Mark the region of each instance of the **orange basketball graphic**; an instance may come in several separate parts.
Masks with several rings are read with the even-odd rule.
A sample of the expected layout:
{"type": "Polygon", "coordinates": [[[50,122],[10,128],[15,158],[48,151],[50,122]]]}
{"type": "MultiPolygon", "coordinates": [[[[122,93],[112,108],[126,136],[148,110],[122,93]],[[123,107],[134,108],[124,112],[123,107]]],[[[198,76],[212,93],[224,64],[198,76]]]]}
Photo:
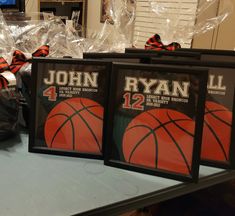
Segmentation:
{"type": "Polygon", "coordinates": [[[188,175],[191,174],[191,168],[193,151],[194,141],[195,122],[191,118],[180,112],[168,109],[153,109],[142,113],[131,121],[125,131],[122,145],[124,157],[126,162],[151,168],[155,168],[188,175]]]}
{"type": "Polygon", "coordinates": [[[61,102],[53,108],[47,117],[44,129],[44,134],[46,143],[49,148],[69,150],[72,150],[84,153],[90,153],[101,154],[102,150],[102,143],[103,121],[103,113],[104,111],[102,106],[96,102],[89,99],[83,98],[71,98],[73,99],[68,99],[61,102]]]}
{"type": "Polygon", "coordinates": [[[202,145],[202,150],[201,155],[202,159],[221,161],[227,162],[229,159],[229,153],[231,138],[232,115],[232,112],[230,111],[225,107],[217,103],[211,101],[207,101],[206,104],[205,114],[204,119],[203,138],[202,145]]]}

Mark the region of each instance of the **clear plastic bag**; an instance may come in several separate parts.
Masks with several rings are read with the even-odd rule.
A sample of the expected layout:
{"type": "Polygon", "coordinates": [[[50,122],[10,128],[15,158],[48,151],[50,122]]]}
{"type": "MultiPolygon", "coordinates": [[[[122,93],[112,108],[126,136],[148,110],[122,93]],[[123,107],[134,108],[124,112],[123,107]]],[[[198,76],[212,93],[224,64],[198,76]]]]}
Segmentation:
{"type": "Polygon", "coordinates": [[[28,85],[28,82],[24,82],[24,78],[30,76],[31,74],[31,64],[29,60],[33,57],[43,57],[47,56],[50,57],[61,58],[65,56],[70,56],[76,58],[82,58],[82,51],[79,45],[76,41],[77,37],[67,28],[60,18],[56,17],[52,14],[46,13],[9,13],[4,14],[9,30],[10,34],[15,42],[15,50],[19,50],[19,53],[14,57],[18,58],[19,57],[24,60],[20,66],[19,64],[19,71],[16,72],[20,77],[17,82],[20,89],[24,89],[24,84],[28,85]]]}
{"type": "Polygon", "coordinates": [[[132,46],[133,30],[135,18],[135,13],[136,1],[126,0],[121,1],[119,0],[110,0],[107,13],[105,16],[106,20],[104,20],[104,23],[101,29],[95,32],[93,29],[86,29],[87,34],[85,38],[78,38],[77,40],[78,44],[83,48],[83,52],[124,52],[125,48],[132,46]]]}
{"type": "MultiPolygon", "coordinates": [[[[141,45],[140,40],[143,41],[143,40],[147,41],[152,35],[157,34],[161,36],[162,41],[165,46],[173,42],[177,42],[181,44],[182,47],[190,47],[192,39],[195,36],[203,34],[215,28],[220,24],[232,13],[233,9],[233,5],[231,0],[202,0],[198,3],[200,1],[195,0],[189,1],[177,0],[173,2],[169,0],[148,0],[148,6],[145,5],[145,9],[151,19],[151,29],[152,30],[148,29],[148,35],[145,36],[141,35],[141,27],[136,26],[136,30],[135,34],[137,35],[134,40],[134,44],[137,44],[138,48],[141,45]],[[212,8],[217,8],[220,6],[221,9],[218,15],[209,15],[212,8]],[[201,17],[208,17],[202,20],[201,17]],[[148,8],[147,12],[146,8],[148,8]]],[[[140,11],[142,10],[143,6],[140,2],[137,5],[140,11]]]]}
{"type": "Polygon", "coordinates": [[[66,28],[65,24],[61,20],[60,18],[56,17],[52,14],[44,13],[5,13],[4,15],[8,28],[8,35],[12,37],[15,43],[13,52],[13,56],[10,68],[12,72],[16,74],[17,80],[17,86],[22,97],[21,96],[22,113],[20,123],[23,126],[28,127],[29,121],[29,116],[31,104],[30,102],[31,94],[31,73],[32,65],[30,60],[34,57],[50,57],[61,58],[65,56],[69,56],[77,58],[82,58],[82,52],[77,42],[74,34],[66,28]]]}
{"type": "Polygon", "coordinates": [[[10,36],[10,30],[7,25],[4,18],[2,13],[0,9],[0,57],[3,57],[6,61],[9,65],[10,64],[12,59],[12,55],[15,49],[15,43],[13,37],[10,36]]]}
{"type": "Polygon", "coordinates": [[[16,45],[16,49],[20,50],[25,54],[29,56],[42,46],[47,45],[49,46],[49,55],[47,56],[60,58],[64,56],[69,56],[77,58],[82,58],[82,51],[77,43],[75,42],[77,38],[74,34],[67,29],[65,25],[60,18],[56,17],[52,14],[42,13],[31,13],[27,14],[17,13],[13,13],[11,14],[6,14],[8,27],[9,27],[11,34],[15,41],[16,45]],[[21,17],[21,19],[16,19],[17,17],[21,17]]]}
{"type": "Polygon", "coordinates": [[[3,15],[0,10],[0,85],[0,141],[12,136],[12,134],[16,133],[17,127],[18,116],[19,108],[19,96],[16,87],[16,78],[14,74],[10,72],[10,68],[9,66],[12,59],[12,54],[15,48],[15,44],[13,38],[10,36],[8,27],[5,22],[3,15]]]}

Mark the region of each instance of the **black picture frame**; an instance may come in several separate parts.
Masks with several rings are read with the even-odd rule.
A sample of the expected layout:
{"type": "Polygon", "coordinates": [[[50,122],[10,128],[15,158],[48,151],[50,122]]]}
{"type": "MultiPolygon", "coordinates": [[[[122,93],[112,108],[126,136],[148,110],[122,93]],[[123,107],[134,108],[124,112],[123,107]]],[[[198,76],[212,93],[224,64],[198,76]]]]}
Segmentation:
{"type": "Polygon", "coordinates": [[[150,59],[155,57],[156,58],[162,58],[173,59],[177,58],[184,59],[200,59],[200,54],[198,53],[193,53],[187,52],[189,53],[179,52],[162,51],[160,52],[156,51],[152,52],[146,51],[147,52],[143,52],[135,51],[137,52],[123,53],[83,53],[83,58],[86,59],[102,59],[108,61],[116,62],[133,63],[144,63],[148,64],[152,61],[150,59]]]}
{"type": "Polygon", "coordinates": [[[180,48],[176,50],[179,52],[189,52],[200,53],[201,55],[201,56],[200,60],[205,61],[210,61],[227,62],[234,62],[235,60],[235,51],[229,50],[222,50],[204,49],[200,49],[192,48],[194,49],[184,48],[180,48]]]}
{"type": "MultiPolygon", "coordinates": [[[[140,64],[117,63],[113,63],[113,67],[111,76],[111,80],[109,100],[108,108],[105,113],[104,138],[105,151],[104,164],[110,166],[143,173],[153,175],[164,177],[181,181],[197,182],[199,173],[200,153],[200,147],[202,135],[202,126],[204,113],[205,97],[207,78],[208,75],[207,70],[197,69],[190,69],[179,67],[160,67],[152,65],[140,64]],[[117,107],[117,99],[121,103],[117,97],[117,87],[120,86],[120,81],[117,85],[119,74],[125,71],[126,70],[132,71],[137,76],[139,71],[142,77],[141,71],[149,72],[163,75],[168,73],[169,74],[186,74],[190,76],[193,75],[198,78],[199,86],[199,92],[195,93],[198,94],[201,100],[197,100],[197,110],[195,114],[196,121],[195,130],[195,135],[192,154],[192,169],[190,175],[184,175],[180,173],[167,171],[168,170],[155,169],[147,167],[131,164],[120,159],[115,158],[113,151],[113,149],[115,153],[116,145],[114,142],[115,138],[114,137],[115,133],[114,131],[116,127],[114,122],[119,118],[115,115],[117,107]],[[119,70],[123,70],[122,72],[119,70]]],[[[118,139],[122,139],[123,138],[122,134],[118,139]]],[[[119,95],[123,95],[122,93],[119,95]]]]}
{"type": "Polygon", "coordinates": [[[175,51],[184,52],[197,52],[210,54],[217,55],[230,55],[235,56],[235,51],[231,50],[226,50],[212,49],[208,49],[192,48],[179,48],[175,51]]]}
{"type": "MultiPolygon", "coordinates": [[[[209,76],[210,74],[212,69],[217,68],[219,74],[223,75],[224,76],[226,75],[227,80],[231,81],[231,82],[235,83],[235,62],[226,62],[220,61],[222,62],[212,61],[194,61],[168,60],[160,59],[153,58],[151,61],[152,64],[162,65],[181,66],[197,68],[205,68],[209,69],[209,76]],[[227,71],[228,68],[231,71],[227,71]],[[223,71],[224,68],[226,71],[223,71]],[[234,73],[233,77],[232,73],[234,73]]],[[[232,114],[231,127],[231,135],[229,148],[228,159],[226,163],[219,160],[215,160],[207,159],[208,158],[201,159],[201,164],[203,165],[226,169],[235,169],[235,136],[234,132],[235,130],[235,117],[234,112],[235,114],[235,89],[234,84],[230,84],[233,85],[232,89],[226,90],[231,92],[230,93],[230,97],[232,97],[231,101],[230,110],[232,114]]],[[[227,52],[222,51],[221,53],[227,54],[227,52]]],[[[207,93],[207,98],[209,94],[210,93],[207,93]]],[[[215,99],[217,99],[215,95],[215,99]]],[[[223,128],[220,129],[223,130],[223,128]]]]}
{"type": "Polygon", "coordinates": [[[160,57],[166,57],[183,58],[195,60],[198,59],[198,60],[201,59],[201,53],[199,52],[190,52],[190,50],[185,51],[183,52],[179,50],[175,51],[170,51],[164,50],[160,51],[152,50],[147,50],[139,48],[125,48],[125,53],[132,54],[136,53],[149,54],[156,54],[160,57]]]}
{"type": "Polygon", "coordinates": [[[94,53],[83,53],[83,59],[100,59],[112,62],[116,62],[131,63],[145,63],[149,64],[151,60],[151,57],[159,57],[157,56],[159,55],[154,53],[149,55],[150,54],[132,53],[94,53]]]}
{"type": "MultiPolygon", "coordinates": [[[[44,131],[51,131],[45,129],[46,121],[49,115],[48,115],[57,105],[70,98],[74,98],[73,95],[68,97],[61,96],[60,94],[58,85],[56,85],[56,93],[59,98],[57,101],[47,101],[43,96],[44,89],[48,89],[47,85],[42,85],[43,81],[42,81],[48,73],[48,69],[59,70],[74,71],[79,70],[84,76],[84,72],[97,73],[97,91],[97,95],[89,90],[84,90],[83,86],[78,97],[82,98],[86,98],[90,100],[94,98],[94,102],[104,107],[104,110],[107,109],[107,103],[109,84],[111,65],[111,63],[99,60],[87,60],[67,58],[60,59],[56,58],[33,58],[32,65],[32,106],[30,116],[29,142],[28,151],[34,153],[38,153],[77,157],[96,159],[103,159],[103,148],[100,153],[94,152],[83,152],[72,149],[50,148],[46,144],[44,131]]],[[[98,139],[98,135],[94,129],[95,126],[91,126],[91,121],[87,122],[88,114],[79,117],[84,122],[84,126],[90,129],[91,135],[96,136],[94,139],[98,139]],[[86,124],[84,120],[84,119],[86,119],[86,124]]],[[[103,125],[102,118],[103,116],[98,119],[98,115],[95,111],[89,111],[90,107],[85,104],[82,109],[90,113],[97,118],[98,125],[101,127],[102,133],[101,137],[103,135],[103,125]]],[[[73,126],[73,145],[76,142],[74,137],[75,132],[74,129],[79,128],[78,126],[73,126]]],[[[60,109],[61,111],[66,113],[69,107],[60,109]]],[[[99,137],[99,141],[102,146],[103,147],[102,138],[99,137]]],[[[99,113],[101,108],[97,105],[92,107],[97,107],[99,113]]],[[[87,141],[90,146],[89,139],[86,137],[87,141]]],[[[67,137],[66,133],[62,135],[67,137]]],[[[77,115],[78,110],[74,113],[77,115]]],[[[79,93],[75,93],[76,97],[79,93]]],[[[73,88],[72,92],[76,90],[73,88]]],[[[61,85],[65,87],[67,85],[61,85]]],[[[74,94],[74,93],[67,93],[70,94],[74,94]]],[[[57,120],[54,120],[55,123],[57,120]]]]}

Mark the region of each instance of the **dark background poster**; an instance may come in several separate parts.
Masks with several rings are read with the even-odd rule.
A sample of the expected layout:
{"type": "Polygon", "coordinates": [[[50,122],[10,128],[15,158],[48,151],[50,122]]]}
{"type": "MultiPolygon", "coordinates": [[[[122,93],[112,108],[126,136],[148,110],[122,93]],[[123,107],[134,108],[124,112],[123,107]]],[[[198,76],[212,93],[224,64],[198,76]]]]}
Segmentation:
{"type": "Polygon", "coordinates": [[[47,153],[54,150],[57,151],[73,153],[84,154],[93,154],[98,156],[103,154],[102,153],[103,119],[104,109],[106,102],[109,77],[110,63],[95,61],[91,61],[61,60],[61,62],[50,60],[42,60],[37,63],[33,65],[33,71],[35,76],[33,80],[35,85],[33,91],[35,97],[33,106],[34,114],[32,118],[34,126],[31,135],[31,149],[45,150],[47,153]]]}
{"type": "Polygon", "coordinates": [[[154,174],[171,173],[174,177],[178,175],[191,178],[196,176],[198,171],[200,150],[203,115],[206,86],[206,79],[207,75],[206,71],[195,71],[192,69],[185,69],[178,67],[165,67],[160,68],[146,65],[122,64],[115,63],[112,73],[112,86],[109,104],[110,108],[108,121],[113,124],[106,131],[109,137],[106,141],[108,155],[105,160],[107,165],[115,166],[132,170],[154,174]]]}

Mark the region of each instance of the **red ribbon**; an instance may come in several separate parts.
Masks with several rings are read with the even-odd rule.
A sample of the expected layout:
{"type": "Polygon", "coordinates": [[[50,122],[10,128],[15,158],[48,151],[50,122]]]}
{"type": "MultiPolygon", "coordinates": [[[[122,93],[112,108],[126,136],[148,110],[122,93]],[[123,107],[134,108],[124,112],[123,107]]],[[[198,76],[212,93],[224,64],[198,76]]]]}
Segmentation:
{"type": "Polygon", "coordinates": [[[1,73],[5,71],[10,70],[9,65],[3,57],[0,57],[0,85],[0,89],[6,88],[8,84],[8,82],[5,77],[2,76],[1,73]]]}
{"type": "MultiPolygon", "coordinates": [[[[18,50],[16,50],[13,54],[13,58],[10,67],[11,72],[15,74],[20,70],[22,66],[31,60],[32,59],[28,59],[24,54],[24,53],[18,50]]],[[[49,46],[45,45],[43,46],[41,46],[37,51],[32,54],[33,57],[46,57],[49,53],[49,46]]]]}
{"type": "Polygon", "coordinates": [[[156,34],[155,35],[148,39],[148,40],[145,45],[145,49],[148,50],[153,50],[160,51],[162,50],[173,51],[179,48],[181,48],[181,45],[180,44],[176,42],[172,42],[171,44],[167,45],[165,45],[162,43],[160,35],[156,34]]]}
{"type": "MultiPolygon", "coordinates": [[[[9,83],[5,77],[1,75],[4,71],[10,71],[14,74],[15,74],[20,70],[22,66],[31,60],[32,59],[27,59],[27,58],[24,53],[18,50],[17,50],[13,53],[13,57],[11,65],[9,65],[3,57],[0,57],[0,85],[0,89],[6,88],[7,87],[9,83]]],[[[33,57],[46,57],[49,53],[49,46],[45,45],[46,46],[41,46],[37,51],[32,54],[33,57]]]]}

